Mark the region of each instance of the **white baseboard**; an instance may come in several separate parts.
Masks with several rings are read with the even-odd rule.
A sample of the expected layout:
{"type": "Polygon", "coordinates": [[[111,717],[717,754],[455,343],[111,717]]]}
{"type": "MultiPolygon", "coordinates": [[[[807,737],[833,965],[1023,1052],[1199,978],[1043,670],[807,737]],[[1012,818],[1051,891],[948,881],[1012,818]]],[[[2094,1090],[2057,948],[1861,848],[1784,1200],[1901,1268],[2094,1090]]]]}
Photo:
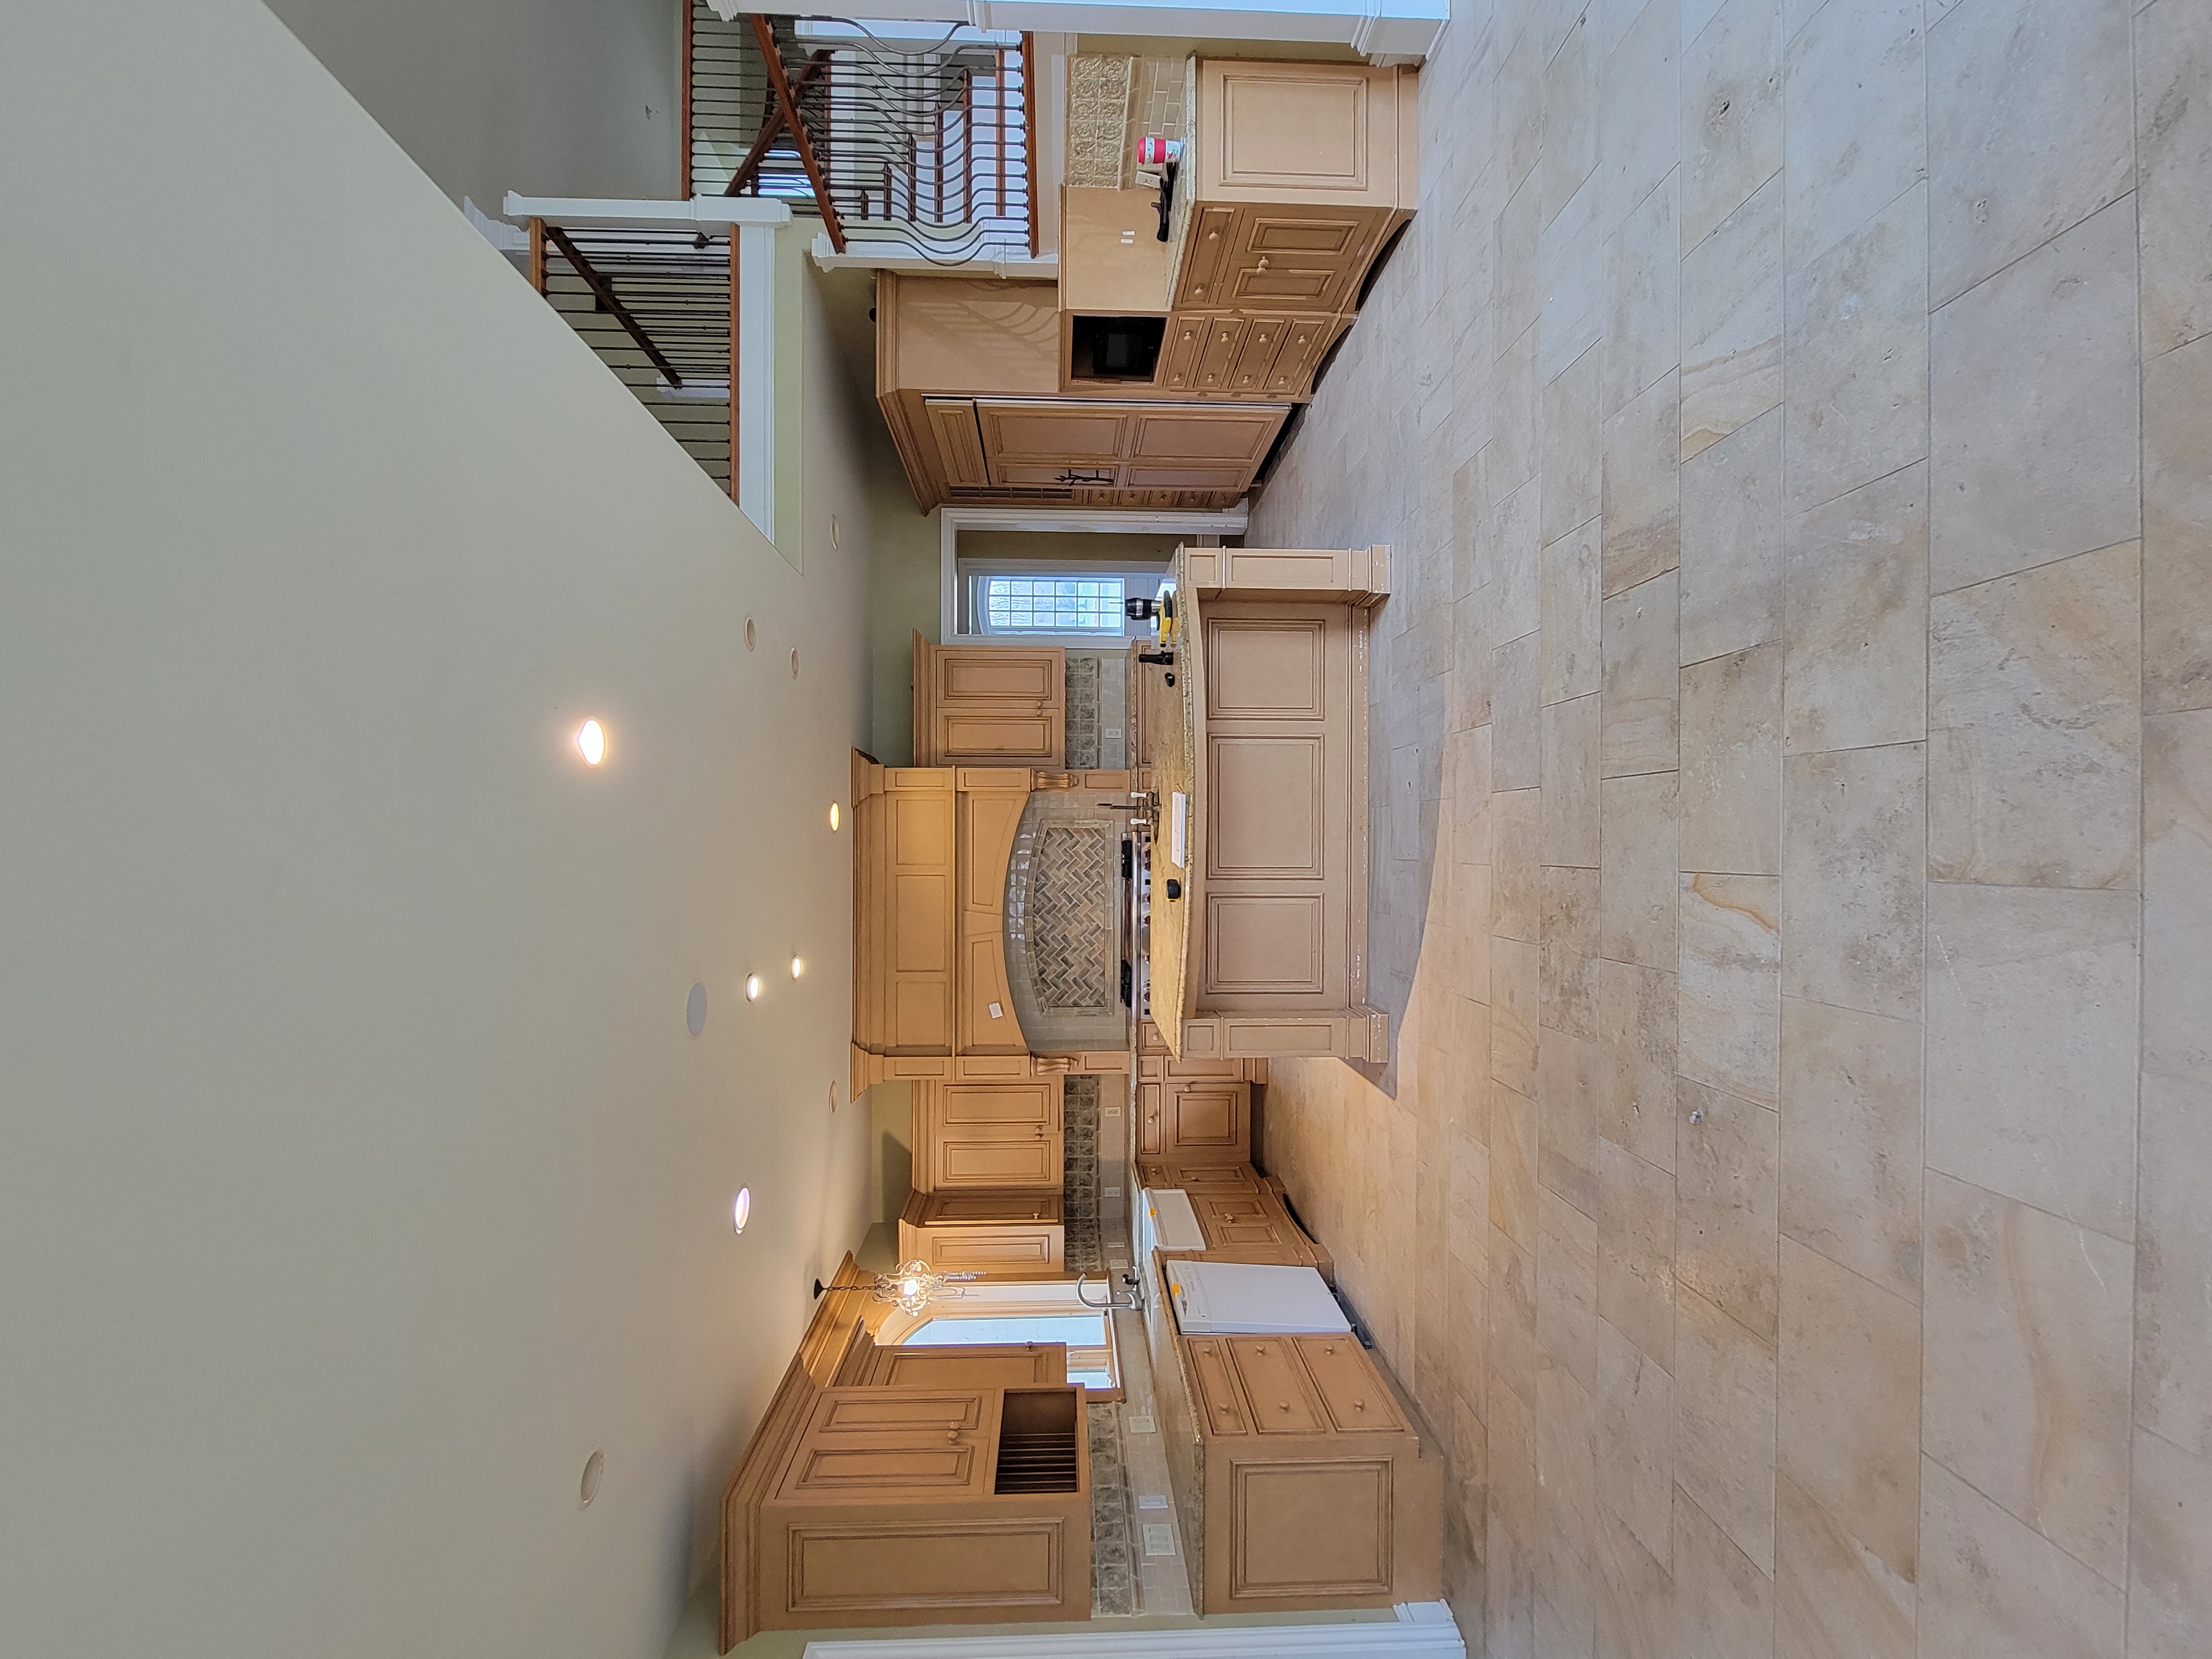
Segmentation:
{"type": "Polygon", "coordinates": [[[1319,1624],[1124,1631],[1078,1629],[1014,1636],[939,1638],[900,1636],[878,1639],[809,1641],[804,1659],[1466,1659],[1466,1648],[1447,1608],[1440,1602],[1401,1606],[1397,1622],[1319,1624]]]}

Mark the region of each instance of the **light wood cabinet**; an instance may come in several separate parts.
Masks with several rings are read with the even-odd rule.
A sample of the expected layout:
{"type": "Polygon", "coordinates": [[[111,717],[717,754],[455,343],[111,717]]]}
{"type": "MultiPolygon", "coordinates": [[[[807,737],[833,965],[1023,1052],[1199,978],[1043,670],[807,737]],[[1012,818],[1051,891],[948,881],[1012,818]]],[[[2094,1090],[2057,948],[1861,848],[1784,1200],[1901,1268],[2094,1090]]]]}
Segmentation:
{"type": "Polygon", "coordinates": [[[1208,1614],[1387,1605],[1434,1597],[1441,1586],[1442,1461],[1408,1406],[1354,1337],[1184,1336],[1172,1330],[1172,1311],[1156,1316],[1176,1361],[1161,1378],[1161,1408],[1168,1417],[1170,1464],[1200,1578],[1200,1612],[1208,1614]]]}
{"type": "Polygon", "coordinates": [[[872,781],[877,787],[855,799],[854,1042],[863,1048],[885,1054],[950,1054],[953,1037],[953,987],[956,946],[955,797],[949,769],[878,768],[872,781]]]}
{"type": "Polygon", "coordinates": [[[834,1387],[820,1389],[757,1516],[758,1626],[773,1628],[895,1625],[934,1620],[1082,1620],[1090,1613],[1090,1483],[1082,1389],[1066,1384],[1018,1387],[834,1387]]]}
{"type": "Polygon", "coordinates": [[[1247,1163],[1251,1156],[1251,1085],[1237,1079],[1180,1079],[1138,1082],[1139,1157],[1180,1164],[1212,1162],[1247,1163]]]}
{"type": "Polygon", "coordinates": [[[1057,1073],[1021,1081],[965,1084],[917,1083],[915,1086],[914,1188],[925,1193],[981,1188],[1060,1188],[1064,1173],[1063,1078],[1057,1073]]]}
{"type": "Polygon", "coordinates": [[[969,1389],[1064,1384],[1066,1381],[1066,1346],[1063,1344],[1017,1344],[938,1347],[872,1346],[860,1367],[856,1386],[969,1389]]]}
{"type": "Polygon", "coordinates": [[[1060,647],[1007,645],[942,647],[913,634],[914,693],[912,731],[916,767],[974,766],[1014,769],[1061,767],[1065,752],[1065,651],[1060,647]]]}
{"type": "Polygon", "coordinates": [[[1060,1273],[1065,1266],[1063,1196],[1059,1190],[979,1188],[912,1192],[898,1222],[901,1260],[921,1260],[944,1271],[1060,1273]]]}
{"type": "MultiPolygon", "coordinates": [[[[1225,429],[1188,420],[1139,434],[1136,417],[1147,411],[1207,412],[1216,408],[1196,390],[1168,391],[1158,377],[1076,383],[1067,378],[1072,337],[1058,283],[1000,283],[882,272],[878,283],[878,398],[922,511],[949,501],[1195,509],[1231,507],[1248,489],[1296,398],[1287,385],[1262,393],[1225,429]]],[[[1160,243],[1151,242],[1152,311],[1164,316],[1167,308],[1160,243]]],[[[1112,261],[1100,272],[1104,291],[1122,292],[1128,273],[1112,261]]]]}

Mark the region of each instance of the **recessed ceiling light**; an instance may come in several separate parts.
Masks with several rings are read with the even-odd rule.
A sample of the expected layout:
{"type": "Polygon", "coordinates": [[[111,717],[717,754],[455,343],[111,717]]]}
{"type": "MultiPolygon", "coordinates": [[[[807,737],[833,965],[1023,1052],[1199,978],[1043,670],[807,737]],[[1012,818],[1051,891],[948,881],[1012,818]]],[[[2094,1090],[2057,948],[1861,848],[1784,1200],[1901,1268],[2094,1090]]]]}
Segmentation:
{"type": "Polygon", "coordinates": [[[749,1187],[740,1189],[735,1198],[732,1213],[734,1232],[742,1234],[750,1218],[750,1198],[749,1187]]]}
{"type": "Polygon", "coordinates": [[[761,981],[757,975],[748,975],[745,983],[744,989],[746,999],[750,1001],[757,1001],[761,990],[761,981]]]}
{"type": "Polygon", "coordinates": [[[839,830],[841,823],[841,808],[839,803],[833,801],[830,805],[828,814],[829,827],[834,834],[839,830]]]}
{"type": "Polygon", "coordinates": [[[687,996],[686,1016],[687,1029],[690,1036],[696,1037],[702,1033],[708,1010],[708,995],[703,982],[694,982],[687,996]]]}
{"type": "Polygon", "coordinates": [[[840,546],[841,527],[838,515],[833,514],[830,518],[830,532],[833,548],[840,546]]]}
{"type": "Polygon", "coordinates": [[[789,659],[790,672],[793,678],[799,678],[800,671],[799,652],[794,647],[791,652],[789,659]]]}
{"type": "Polygon", "coordinates": [[[804,960],[795,954],[791,959],[790,965],[791,976],[795,980],[800,978],[804,970],[804,960]]]}
{"type": "Polygon", "coordinates": [[[756,623],[752,618],[749,617],[744,622],[744,635],[745,647],[749,652],[756,649],[757,641],[756,623]]]}
{"type": "Polygon", "coordinates": [[[603,1480],[605,1464],[604,1453],[595,1449],[590,1455],[584,1468],[579,1487],[580,1507],[589,1507],[598,1495],[603,1480]]]}
{"type": "Polygon", "coordinates": [[[828,1091],[829,1109],[833,1115],[837,1110],[838,1095],[837,1085],[833,1081],[829,1085],[828,1091]]]}
{"type": "Polygon", "coordinates": [[[605,735],[601,724],[594,718],[584,722],[576,733],[575,741],[581,756],[588,765],[596,766],[601,763],[605,752],[605,735]]]}

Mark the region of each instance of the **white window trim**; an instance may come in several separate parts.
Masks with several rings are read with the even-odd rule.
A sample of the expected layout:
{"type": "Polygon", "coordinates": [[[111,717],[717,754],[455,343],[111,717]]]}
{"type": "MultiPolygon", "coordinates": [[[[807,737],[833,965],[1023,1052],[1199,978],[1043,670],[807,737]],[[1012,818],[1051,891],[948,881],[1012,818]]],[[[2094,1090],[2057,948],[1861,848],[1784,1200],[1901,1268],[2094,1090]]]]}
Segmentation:
{"type": "Polygon", "coordinates": [[[1116,641],[1091,635],[996,635],[958,632],[960,568],[957,542],[960,529],[1090,534],[1176,534],[1188,538],[1243,535],[1249,524],[1249,511],[1243,506],[1218,512],[1074,509],[1059,511],[1006,507],[940,507],[940,645],[1005,644],[1018,639],[1022,645],[1056,645],[1076,649],[1115,649],[1116,641]]]}

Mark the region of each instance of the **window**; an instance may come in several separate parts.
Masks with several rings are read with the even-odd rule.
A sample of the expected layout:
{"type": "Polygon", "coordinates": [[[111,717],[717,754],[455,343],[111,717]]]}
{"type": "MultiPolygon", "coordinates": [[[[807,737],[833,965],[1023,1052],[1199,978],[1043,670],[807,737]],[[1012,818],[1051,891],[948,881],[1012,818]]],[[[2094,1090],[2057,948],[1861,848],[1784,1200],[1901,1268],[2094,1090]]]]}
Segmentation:
{"type": "Polygon", "coordinates": [[[1131,638],[1150,635],[1150,624],[1130,623],[1123,609],[1127,599],[1155,595],[1165,574],[1161,565],[992,560],[964,557],[958,562],[957,632],[963,636],[1036,641],[1044,643],[1112,649],[1131,638]]]}
{"type": "Polygon", "coordinates": [[[964,1346],[1062,1342],[1067,1347],[1067,1379],[1094,1393],[1111,1394],[1119,1389],[1118,1364],[1112,1327],[1108,1316],[1079,1302],[1073,1284],[1064,1281],[996,1281],[968,1287],[964,1297],[934,1304],[918,1318],[893,1312],[876,1335],[879,1346],[964,1346]]]}
{"type": "Polygon", "coordinates": [[[1124,632],[1125,581],[1121,576],[991,574],[976,577],[981,602],[976,607],[985,634],[1093,635],[1116,639],[1124,632]]]}

